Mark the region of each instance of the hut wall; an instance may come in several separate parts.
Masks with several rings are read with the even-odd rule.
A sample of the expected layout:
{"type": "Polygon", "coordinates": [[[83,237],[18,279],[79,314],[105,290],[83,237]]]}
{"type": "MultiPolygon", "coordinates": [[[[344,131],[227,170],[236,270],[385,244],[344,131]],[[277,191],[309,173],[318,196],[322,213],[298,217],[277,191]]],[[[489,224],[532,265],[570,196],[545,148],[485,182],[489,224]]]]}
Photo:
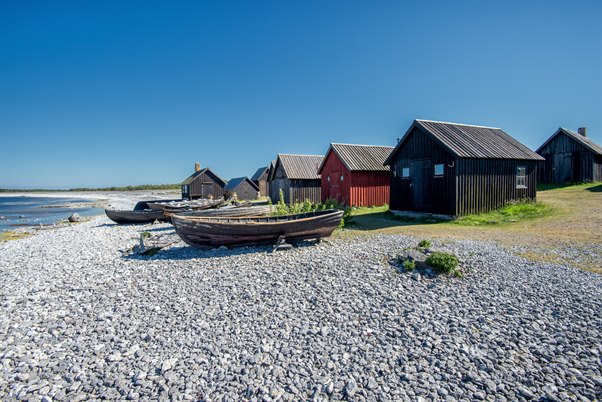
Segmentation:
{"type": "Polygon", "coordinates": [[[331,150],[327,156],[321,171],[321,201],[323,202],[329,199],[335,199],[340,202],[347,205],[349,204],[351,192],[351,174],[344,164],[337,155],[336,153],[331,150]],[[343,175],[343,181],[339,180],[343,175]]]}
{"type": "Polygon", "coordinates": [[[290,203],[290,191],[291,185],[290,181],[287,177],[282,165],[278,165],[273,175],[273,179],[270,183],[270,197],[273,203],[279,202],[279,193],[281,189],[284,197],[284,203],[290,203]]]}
{"type": "Polygon", "coordinates": [[[352,172],[349,182],[350,184],[350,198],[349,205],[354,206],[381,206],[389,203],[390,193],[390,181],[388,172],[352,172]]]}
{"type": "Polygon", "coordinates": [[[226,193],[227,197],[229,197],[235,192],[237,195],[238,200],[255,200],[257,197],[257,190],[250,183],[245,180],[238,185],[234,190],[227,190],[226,193]]]}
{"type": "Polygon", "coordinates": [[[532,161],[500,159],[459,159],[457,167],[457,204],[455,215],[464,215],[485,212],[500,208],[508,202],[518,200],[536,200],[537,170],[538,161],[532,161]],[[517,188],[517,166],[526,166],[526,188],[517,188]]]}
{"type": "Polygon", "coordinates": [[[449,153],[429,136],[416,127],[407,137],[402,147],[398,149],[390,165],[390,208],[393,210],[423,212],[452,215],[456,213],[455,203],[456,199],[456,191],[455,168],[455,157],[449,153]],[[434,177],[434,164],[444,164],[444,174],[440,177],[434,177]],[[403,178],[403,168],[409,168],[409,177],[403,178]]]}
{"type": "Polygon", "coordinates": [[[596,155],[594,156],[593,169],[593,181],[598,182],[602,181],[602,155],[596,155]]]}
{"type": "Polygon", "coordinates": [[[189,186],[190,195],[192,199],[204,198],[208,198],[209,195],[211,195],[215,198],[219,198],[224,196],[224,188],[220,181],[214,175],[207,171],[202,173],[191,182],[189,186]]]}
{"type": "Polygon", "coordinates": [[[546,160],[541,162],[539,172],[539,183],[556,183],[563,184],[569,182],[598,181],[602,180],[602,165],[600,162],[596,163],[596,156],[592,151],[563,133],[560,133],[551,140],[538,153],[546,160]]]}
{"type": "Polygon", "coordinates": [[[321,179],[297,179],[295,180],[290,180],[290,190],[288,200],[284,199],[286,203],[302,202],[307,199],[313,203],[317,203],[321,202],[321,179]]]}

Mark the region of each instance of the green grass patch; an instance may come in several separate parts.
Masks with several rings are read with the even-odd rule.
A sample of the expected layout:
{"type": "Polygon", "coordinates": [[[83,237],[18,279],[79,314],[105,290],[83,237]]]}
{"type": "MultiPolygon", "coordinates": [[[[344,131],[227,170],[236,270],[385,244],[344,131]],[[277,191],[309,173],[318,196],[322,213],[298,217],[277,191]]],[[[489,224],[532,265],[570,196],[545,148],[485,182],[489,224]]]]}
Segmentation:
{"type": "Polygon", "coordinates": [[[500,209],[486,213],[470,215],[455,219],[452,223],[464,226],[480,226],[506,224],[549,216],[555,212],[554,208],[546,204],[538,202],[512,202],[500,209]]]}
{"type": "Polygon", "coordinates": [[[444,252],[434,252],[428,256],[426,260],[427,264],[438,272],[443,273],[452,274],[460,278],[462,273],[457,270],[459,263],[458,258],[454,255],[450,253],[444,252]]]}
{"type": "Polygon", "coordinates": [[[537,191],[563,190],[589,190],[594,192],[601,191],[602,183],[572,183],[570,184],[539,184],[537,187],[537,191]]]}

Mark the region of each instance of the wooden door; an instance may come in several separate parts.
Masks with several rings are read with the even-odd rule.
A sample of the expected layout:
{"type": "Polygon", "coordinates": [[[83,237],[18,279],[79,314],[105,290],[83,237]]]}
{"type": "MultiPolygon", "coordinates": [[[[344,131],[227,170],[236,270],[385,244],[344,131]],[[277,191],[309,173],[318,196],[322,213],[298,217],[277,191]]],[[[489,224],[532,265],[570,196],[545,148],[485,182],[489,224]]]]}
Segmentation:
{"type": "Polygon", "coordinates": [[[429,212],[431,207],[430,194],[429,195],[430,171],[431,164],[429,159],[419,160],[411,161],[410,169],[411,171],[411,193],[414,211],[429,212]]]}
{"type": "Polygon", "coordinates": [[[572,153],[560,153],[554,155],[554,183],[559,183],[561,184],[572,181],[572,153]]]}
{"type": "Polygon", "coordinates": [[[340,189],[339,185],[340,175],[338,171],[334,171],[329,174],[329,198],[339,200],[340,196],[340,189]]]}

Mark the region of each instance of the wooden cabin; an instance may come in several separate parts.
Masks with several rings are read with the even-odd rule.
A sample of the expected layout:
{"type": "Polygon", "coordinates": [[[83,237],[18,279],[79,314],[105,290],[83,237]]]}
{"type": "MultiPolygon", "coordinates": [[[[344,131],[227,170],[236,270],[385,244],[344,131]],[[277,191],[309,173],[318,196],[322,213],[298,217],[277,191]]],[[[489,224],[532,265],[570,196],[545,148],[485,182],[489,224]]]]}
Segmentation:
{"type": "Polygon", "coordinates": [[[259,187],[254,184],[248,177],[240,177],[229,180],[225,187],[225,197],[230,199],[236,192],[237,200],[253,200],[257,199],[260,191],[259,187]]]}
{"type": "Polygon", "coordinates": [[[259,188],[260,196],[268,196],[267,186],[269,169],[269,165],[258,169],[255,173],[250,180],[259,188]]]}
{"type": "Polygon", "coordinates": [[[226,181],[224,180],[209,168],[200,169],[200,163],[195,163],[195,172],[181,183],[182,198],[187,199],[212,198],[216,199],[224,196],[226,181]]]}
{"type": "Polygon", "coordinates": [[[269,187],[270,197],[273,203],[279,202],[279,191],[282,190],[285,203],[303,202],[307,199],[314,203],[319,203],[321,200],[321,183],[318,168],[323,159],[323,156],[317,155],[301,155],[279,154],[273,168],[270,173],[269,187]]]}
{"type": "Polygon", "coordinates": [[[545,160],[539,166],[539,183],[556,183],[561,184],[573,182],[597,182],[602,181],[602,147],[587,137],[586,128],[579,128],[577,133],[561,127],[537,149],[536,153],[542,156],[545,160]]]}
{"type": "Polygon", "coordinates": [[[390,166],[390,210],[420,212],[457,216],[490,211],[501,207],[512,200],[536,200],[537,165],[543,158],[498,128],[421,120],[415,120],[384,163],[390,166]]]}
{"type": "Polygon", "coordinates": [[[335,199],[346,205],[355,206],[381,206],[389,203],[389,192],[390,186],[389,169],[383,165],[393,148],[389,146],[359,145],[332,143],[329,148],[318,171],[321,177],[321,198],[323,202],[329,199],[335,199]]]}

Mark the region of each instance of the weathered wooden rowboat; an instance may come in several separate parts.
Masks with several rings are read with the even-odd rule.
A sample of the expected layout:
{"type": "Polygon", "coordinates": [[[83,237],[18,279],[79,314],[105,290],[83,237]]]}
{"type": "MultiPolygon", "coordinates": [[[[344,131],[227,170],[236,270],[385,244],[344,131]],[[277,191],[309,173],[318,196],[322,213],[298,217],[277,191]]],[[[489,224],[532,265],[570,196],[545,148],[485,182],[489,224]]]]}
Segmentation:
{"type": "Polygon", "coordinates": [[[337,210],[326,210],[301,214],[271,217],[219,217],[187,216],[172,215],[172,222],[178,235],[188,244],[199,249],[208,249],[223,246],[238,246],[268,244],[273,244],[281,240],[319,239],[329,237],[341,222],[343,211],[337,210]]]}
{"type": "Polygon", "coordinates": [[[133,224],[151,223],[156,220],[165,221],[166,219],[162,211],[146,210],[112,210],[106,209],[105,212],[110,219],[116,223],[121,224],[133,224]]]}
{"type": "Polygon", "coordinates": [[[183,200],[179,199],[170,199],[158,200],[154,200],[140,201],[136,203],[135,207],[132,209],[136,211],[148,210],[146,209],[151,209],[148,204],[149,203],[165,203],[176,202],[180,202],[183,200]]]}
{"type": "Polygon", "coordinates": [[[258,217],[267,216],[273,209],[273,207],[268,205],[262,205],[260,206],[241,207],[237,206],[228,206],[220,208],[195,211],[172,212],[164,211],[164,215],[169,218],[173,215],[188,217],[258,217]]]}
{"type": "Polygon", "coordinates": [[[173,212],[191,210],[202,210],[206,209],[215,208],[224,205],[225,202],[223,198],[216,200],[201,200],[186,201],[170,202],[162,203],[148,202],[148,207],[154,210],[173,212]]]}

